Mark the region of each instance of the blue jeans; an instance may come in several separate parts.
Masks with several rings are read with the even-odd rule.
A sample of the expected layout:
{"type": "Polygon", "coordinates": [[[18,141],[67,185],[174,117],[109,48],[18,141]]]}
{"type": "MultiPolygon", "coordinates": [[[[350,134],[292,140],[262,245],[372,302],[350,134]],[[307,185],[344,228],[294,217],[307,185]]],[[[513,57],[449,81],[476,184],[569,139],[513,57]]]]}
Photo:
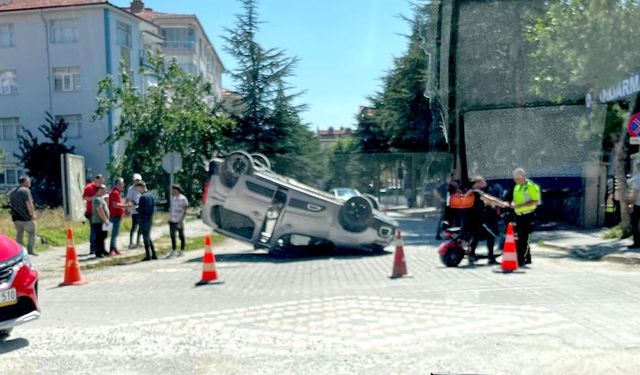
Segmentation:
{"type": "Polygon", "coordinates": [[[113,225],[112,229],[110,245],[110,251],[114,249],[117,249],[117,245],[116,241],[119,234],[122,217],[116,217],[110,216],[110,220],[113,225]]]}

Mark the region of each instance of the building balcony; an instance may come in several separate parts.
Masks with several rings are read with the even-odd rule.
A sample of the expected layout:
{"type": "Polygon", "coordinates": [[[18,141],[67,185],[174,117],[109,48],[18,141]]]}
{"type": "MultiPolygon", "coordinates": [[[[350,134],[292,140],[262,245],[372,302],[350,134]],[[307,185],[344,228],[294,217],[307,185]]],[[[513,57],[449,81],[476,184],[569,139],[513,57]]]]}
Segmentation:
{"type": "Polygon", "coordinates": [[[191,41],[167,41],[161,44],[161,45],[163,49],[184,50],[194,50],[195,48],[195,42],[191,41]]]}

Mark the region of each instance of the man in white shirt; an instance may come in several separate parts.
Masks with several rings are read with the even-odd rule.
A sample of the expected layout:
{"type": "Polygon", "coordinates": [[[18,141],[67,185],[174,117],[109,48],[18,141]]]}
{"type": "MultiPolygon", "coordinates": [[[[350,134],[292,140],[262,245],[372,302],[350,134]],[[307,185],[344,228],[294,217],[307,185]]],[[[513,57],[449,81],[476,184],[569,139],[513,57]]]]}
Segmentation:
{"type": "Polygon", "coordinates": [[[188,205],[188,200],[182,193],[181,187],[178,185],[172,185],[171,193],[169,226],[172,248],[170,253],[166,258],[170,258],[174,256],[176,252],[176,231],[178,234],[181,245],[178,256],[183,256],[185,249],[184,226],[184,221],[188,205]]]}
{"type": "Polygon", "coordinates": [[[130,236],[129,249],[140,247],[141,237],[141,232],[139,224],[139,216],[137,210],[137,206],[141,195],[136,188],[136,184],[142,180],[142,176],[137,173],[133,173],[133,184],[129,188],[127,192],[126,198],[126,204],[129,208],[132,220],[132,224],[130,232],[130,236]],[[134,246],[133,240],[134,234],[137,229],[137,240],[134,246]]]}

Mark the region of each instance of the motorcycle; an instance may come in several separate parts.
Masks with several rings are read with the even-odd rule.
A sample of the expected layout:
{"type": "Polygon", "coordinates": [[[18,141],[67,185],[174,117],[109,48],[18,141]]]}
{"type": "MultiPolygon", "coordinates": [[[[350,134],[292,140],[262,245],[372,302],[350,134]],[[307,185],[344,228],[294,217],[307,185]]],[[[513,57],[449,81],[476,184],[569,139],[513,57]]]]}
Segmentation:
{"type": "MultiPolygon", "coordinates": [[[[441,260],[446,267],[457,267],[463,259],[471,254],[471,249],[470,245],[473,239],[472,235],[464,230],[462,227],[450,227],[448,222],[444,221],[441,236],[446,239],[439,247],[438,252],[441,260]]],[[[499,214],[498,229],[496,232],[484,223],[483,226],[487,234],[494,237],[495,240],[494,259],[502,255],[506,233],[507,223],[511,222],[515,227],[511,211],[504,211],[499,214]]],[[[475,259],[489,258],[489,254],[479,254],[476,252],[475,259]]]]}

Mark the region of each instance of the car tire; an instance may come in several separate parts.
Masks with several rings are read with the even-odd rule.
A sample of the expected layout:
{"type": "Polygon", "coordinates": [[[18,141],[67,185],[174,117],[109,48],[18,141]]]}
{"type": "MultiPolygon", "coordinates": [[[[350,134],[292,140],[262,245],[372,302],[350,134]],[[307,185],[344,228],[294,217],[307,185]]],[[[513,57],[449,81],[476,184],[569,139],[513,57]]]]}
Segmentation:
{"type": "Polygon", "coordinates": [[[243,151],[235,151],[227,156],[222,165],[222,170],[220,176],[223,184],[229,188],[232,188],[237,182],[240,176],[253,174],[254,164],[251,155],[243,151]]]}
{"type": "Polygon", "coordinates": [[[341,208],[339,214],[339,221],[341,226],[346,230],[352,232],[362,232],[367,228],[373,217],[373,210],[372,205],[369,200],[361,196],[356,196],[348,199],[341,208]]]}
{"type": "Polygon", "coordinates": [[[373,208],[374,209],[379,211],[380,210],[378,201],[377,200],[373,195],[367,194],[363,194],[362,196],[368,200],[371,204],[373,208]]]}
{"type": "Polygon", "coordinates": [[[0,341],[4,341],[10,334],[12,330],[12,328],[10,328],[6,329],[0,330],[0,341]]]}
{"type": "Polygon", "coordinates": [[[463,249],[457,246],[453,246],[448,248],[446,252],[441,256],[441,260],[445,266],[450,267],[457,267],[463,259],[465,254],[463,249]]]}

